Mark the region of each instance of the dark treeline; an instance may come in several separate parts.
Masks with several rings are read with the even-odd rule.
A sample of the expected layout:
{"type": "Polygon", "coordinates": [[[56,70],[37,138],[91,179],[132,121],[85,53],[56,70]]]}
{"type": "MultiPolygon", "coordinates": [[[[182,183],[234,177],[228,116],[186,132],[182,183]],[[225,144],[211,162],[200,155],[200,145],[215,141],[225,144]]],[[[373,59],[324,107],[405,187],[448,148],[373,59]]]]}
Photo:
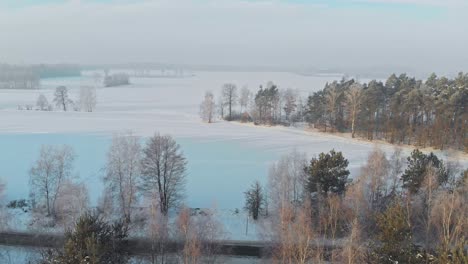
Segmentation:
{"type": "Polygon", "coordinates": [[[126,85],[130,84],[129,77],[129,75],[125,73],[122,73],[108,74],[106,71],[106,75],[104,79],[104,86],[106,87],[110,87],[117,86],[126,85]]]}
{"type": "Polygon", "coordinates": [[[353,136],[358,135],[370,140],[377,139],[382,139],[392,143],[411,144],[424,147],[430,146],[442,149],[448,147],[468,151],[467,125],[468,115],[466,109],[468,98],[468,74],[461,73],[455,78],[438,77],[434,73],[425,81],[409,77],[405,73],[397,77],[394,73],[384,82],[374,80],[367,83],[362,84],[353,80],[344,80],[327,84],[324,89],[309,96],[307,104],[307,121],[315,127],[327,131],[351,132],[353,136]]]}
{"type": "Polygon", "coordinates": [[[14,65],[0,64],[0,89],[38,89],[40,84],[40,79],[43,78],[64,77],[79,76],[81,75],[81,71],[79,67],[75,65],[62,64],[46,65],[43,64],[39,65],[14,65]]]}

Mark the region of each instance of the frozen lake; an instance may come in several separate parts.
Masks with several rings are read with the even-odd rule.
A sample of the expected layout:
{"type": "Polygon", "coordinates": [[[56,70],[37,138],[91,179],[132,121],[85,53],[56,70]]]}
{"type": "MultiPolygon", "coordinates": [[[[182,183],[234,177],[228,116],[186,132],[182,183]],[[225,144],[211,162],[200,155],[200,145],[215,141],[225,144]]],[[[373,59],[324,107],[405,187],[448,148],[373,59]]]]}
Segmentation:
{"type": "MultiPolygon", "coordinates": [[[[266,179],[268,164],[278,157],[274,153],[246,145],[225,141],[195,140],[182,138],[177,139],[188,161],[187,184],[187,204],[191,207],[205,207],[216,206],[222,208],[243,208],[243,193],[254,180],[258,179],[262,181],[266,179]]],[[[7,198],[12,199],[28,198],[28,182],[29,178],[28,171],[37,157],[41,144],[67,144],[73,147],[77,155],[74,171],[78,177],[78,181],[82,181],[86,183],[89,189],[91,203],[95,204],[103,189],[102,180],[107,150],[111,142],[111,137],[99,135],[73,134],[5,134],[0,136],[0,144],[3,150],[7,149],[12,151],[0,151],[0,176],[7,184],[7,198]]]]}

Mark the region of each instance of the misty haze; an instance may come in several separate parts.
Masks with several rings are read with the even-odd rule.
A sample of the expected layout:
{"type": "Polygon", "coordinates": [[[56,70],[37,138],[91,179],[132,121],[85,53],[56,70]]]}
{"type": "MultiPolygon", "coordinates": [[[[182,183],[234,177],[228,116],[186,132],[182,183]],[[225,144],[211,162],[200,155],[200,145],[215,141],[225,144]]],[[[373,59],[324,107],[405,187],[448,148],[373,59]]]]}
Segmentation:
{"type": "Polygon", "coordinates": [[[468,0],[27,0],[0,0],[0,263],[74,264],[91,263],[153,263],[214,264],[283,263],[287,264],[352,263],[468,263],[468,0]]]}

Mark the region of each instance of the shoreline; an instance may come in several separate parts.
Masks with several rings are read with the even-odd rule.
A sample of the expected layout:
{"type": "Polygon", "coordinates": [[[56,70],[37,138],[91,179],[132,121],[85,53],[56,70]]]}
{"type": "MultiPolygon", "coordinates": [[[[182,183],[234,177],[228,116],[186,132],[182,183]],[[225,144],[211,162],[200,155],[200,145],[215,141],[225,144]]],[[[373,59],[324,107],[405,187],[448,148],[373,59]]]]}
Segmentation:
{"type": "Polygon", "coordinates": [[[286,131],[297,132],[310,136],[314,135],[333,137],[340,139],[344,139],[353,141],[359,143],[365,143],[377,146],[383,145],[389,147],[400,148],[404,150],[411,150],[418,149],[425,153],[441,153],[445,155],[450,160],[464,160],[468,161],[468,153],[459,150],[451,149],[437,149],[433,147],[420,147],[415,145],[401,144],[393,144],[384,140],[379,139],[373,140],[369,140],[364,138],[358,137],[352,138],[350,132],[343,133],[341,132],[326,132],[320,131],[316,128],[300,127],[277,125],[256,125],[252,122],[248,122],[244,123],[239,121],[222,121],[226,122],[231,123],[242,126],[253,127],[268,129],[284,130],[286,131]]]}

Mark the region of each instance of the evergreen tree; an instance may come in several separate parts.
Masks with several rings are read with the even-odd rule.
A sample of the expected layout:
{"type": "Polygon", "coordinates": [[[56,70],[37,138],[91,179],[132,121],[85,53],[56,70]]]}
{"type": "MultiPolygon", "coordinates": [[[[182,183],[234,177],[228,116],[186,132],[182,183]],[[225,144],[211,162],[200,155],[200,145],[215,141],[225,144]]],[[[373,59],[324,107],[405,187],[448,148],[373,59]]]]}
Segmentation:
{"type": "Polygon", "coordinates": [[[315,127],[324,126],[325,126],[325,132],[326,130],[326,124],[324,119],[325,109],[325,98],[324,91],[319,91],[314,93],[308,97],[306,115],[306,119],[309,123],[310,124],[314,124],[315,127]]]}
{"type": "Polygon", "coordinates": [[[350,173],[347,167],[349,163],[347,159],[345,159],[341,152],[335,152],[335,150],[331,150],[328,154],[320,153],[318,158],[313,158],[310,163],[310,164],[306,169],[308,176],[306,182],[306,188],[309,193],[318,193],[326,195],[330,192],[337,194],[343,194],[346,188],[346,184],[348,181],[348,177],[350,173]]]}
{"type": "Polygon", "coordinates": [[[270,82],[265,90],[261,85],[259,90],[255,96],[255,104],[258,114],[257,121],[264,124],[274,124],[278,122],[279,118],[276,113],[276,111],[279,106],[278,101],[279,103],[279,91],[277,86],[270,82]]]}
{"type": "Polygon", "coordinates": [[[253,218],[255,220],[257,220],[259,216],[264,210],[265,203],[265,199],[262,187],[258,181],[256,181],[245,193],[245,208],[253,218]]]}
{"type": "Polygon", "coordinates": [[[97,264],[103,263],[108,264],[114,263],[119,264],[123,264],[128,262],[128,258],[126,250],[126,244],[127,230],[123,222],[119,222],[112,225],[109,224],[95,214],[91,213],[86,213],[78,220],[74,229],[66,232],[65,237],[64,249],[56,254],[51,251],[43,256],[41,263],[46,264],[58,263],[69,264],[80,264],[84,263],[97,264]]]}
{"type": "Polygon", "coordinates": [[[448,181],[448,173],[442,160],[439,160],[437,156],[431,152],[431,153],[427,155],[423,153],[419,150],[415,149],[407,159],[408,166],[402,176],[403,188],[407,189],[412,193],[417,193],[422,184],[427,173],[428,166],[431,166],[437,170],[438,182],[441,185],[448,181]]]}

